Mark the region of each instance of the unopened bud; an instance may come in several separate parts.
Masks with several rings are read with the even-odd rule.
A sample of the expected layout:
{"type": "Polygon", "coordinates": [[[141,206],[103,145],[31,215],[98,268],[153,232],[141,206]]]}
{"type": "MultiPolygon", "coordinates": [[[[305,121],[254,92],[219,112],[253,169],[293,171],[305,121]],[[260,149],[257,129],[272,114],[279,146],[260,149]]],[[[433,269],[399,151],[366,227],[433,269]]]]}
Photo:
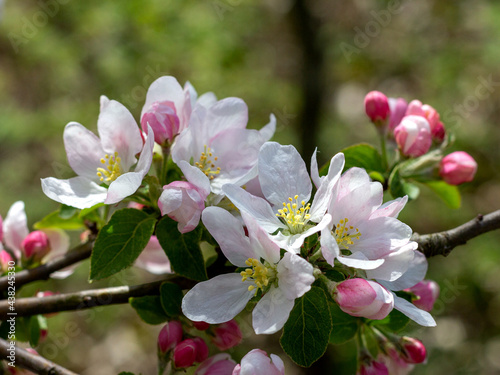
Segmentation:
{"type": "Polygon", "coordinates": [[[406,156],[417,157],[427,153],[432,143],[432,138],[428,121],[424,117],[412,115],[404,117],[399,125],[394,130],[395,139],[402,154],[406,156]]]}
{"type": "Polygon", "coordinates": [[[184,340],[177,345],[174,349],[173,355],[174,367],[179,369],[191,367],[195,362],[203,362],[208,356],[208,348],[204,340],[198,337],[194,337],[196,338],[184,340]]]}
{"type": "Polygon", "coordinates": [[[8,268],[12,266],[14,261],[11,255],[5,250],[1,250],[0,253],[0,265],[2,273],[5,272],[7,272],[8,268]]]}
{"type": "Polygon", "coordinates": [[[35,231],[30,233],[22,242],[22,248],[24,257],[34,262],[40,261],[43,257],[49,253],[51,249],[49,239],[46,233],[39,231],[35,231]]]}
{"type": "Polygon", "coordinates": [[[339,283],[336,287],[333,297],[338,304],[341,310],[353,316],[379,320],[385,318],[392,310],[394,306],[394,296],[378,283],[360,278],[352,278],[339,283]]]}
{"type": "Polygon", "coordinates": [[[155,142],[162,145],[167,141],[171,142],[175,136],[179,133],[179,129],[180,123],[179,118],[176,112],[175,104],[171,101],[164,101],[160,102],[154,102],[142,116],[141,121],[141,126],[146,135],[148,131],[148,123],[154,132],[155,142]]]}
{"type": "Polygon", "coordinates": [[[233,373],[233,370],[236,364],[231,358],[229,354],[225,353],[219,353],[207,359],[201,363],[195,371],[194,375],[222,375],[226,374],[229,375],[233,373]]]}
{"type": "Polygon", "coordinates": [[[426,349],[423,343],[416,339],[406,336],[401,338],[400,343],[403,350],[401,354],[404,361],[411,364],[416,364],[424,362],[426,358],[426,349]]]}
{"type": "Polygon", "coordinates": [[[389,108],[390,108],[389,127],[389,131],[393,131],[397,125],[401,122],[402,118],[405,116],[408,104],[403,98],[388,98],[389,108]]]}
{"type": "Polygon", "coordinates": [[[219,325],[214,330],[214,336],[212,340],[219,350],[224,351],[237,345],[241,342],[242,338],[242,333],[237,323],[234,319],[219,325]]]}
{"type": "Polygon", "coordinates": [[[365,111],[368,116],[375,125],[380,127],[384,127],[390,114],[388,99],[384,94],[378,91],[370,91],[366,96],[364,101],[365,107],[365,111]]]}
{"type": "Polygon", "coordinates": [[[415,299],[417,300],[412,301],[415,306],[419,308],[428,312],[432,310],[433,306],[439,295],[439,285],[435,282],[431,280],[423,280],[412,287],[404,290],[412,293],[419,298],[415,299]]]}
{"type": "Polygon", "coordinates": [[[203,331],[207,330],[210,326],[210,324],[202,321],[193,321],[193,326],[198,330],[203,331]]]}
{"type": "Polygon", "coordinates": [[[452,185],[458,185],[463,183],[473,181],[477,168],[477,163],[468,153],[461,151],[457,151],[446,156],[441,160],[439,173],[445,182],[452,185]]]}
{"type": "Polygon", "coordinates": [[[158,348],[160,353],[164,354],[173,349],[182,339],[183,332],[182,325],[179,321],[170,321],[162,328],[159,334],[158,339],[158,348]]]}

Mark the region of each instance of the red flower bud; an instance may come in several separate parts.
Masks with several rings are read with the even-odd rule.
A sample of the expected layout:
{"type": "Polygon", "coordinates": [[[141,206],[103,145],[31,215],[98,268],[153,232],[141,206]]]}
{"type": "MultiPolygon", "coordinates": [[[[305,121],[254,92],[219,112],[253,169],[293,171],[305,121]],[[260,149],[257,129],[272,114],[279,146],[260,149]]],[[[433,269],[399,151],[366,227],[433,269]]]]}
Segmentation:
{"type": "Polygon", "coordinates": [[[210,326],[210,324],[202,321],[198,321],[198,322],[193,321],[193,326],[198,330],[203,331],[207,330],[210,326]]]}
{"type": "Polygon", "coordinates": [[[212,340],[219,350],[224,351],[237,345],[241,342],[242,338],[242,334],[238,325],[234,319],[224,323],[220,324],[214,331],[214,336],[212,340]]]}
{"type": "Polygon", "coordinates": [[[51,249],[49,239],[46,233],[39,231],[35,231],[30,233],[22,242],[22,248],[24,257],[33,261],[40,261],[43,257],[49,253],[51,249]]]}
{"type": "Polygon", "coordinates": [[[384,94],[378,91],[370,91],[366,96],[364,101],[365,107],[365,111],[368,116],[375,125],[380,126],[384,126],[390,114],[388,99],[384,94]]]}
{"type": "Polygon", "coordinates": [[[419,298],[413,301],[412,301],[415,306],[419,308],[428,312],[432,310],[433,306],[439,295],[439,285],[435,282],[431,280],[423,280],[412,287],[404,290],[414,294],[419,298]]]}
{"type": "Polygon", "coordinates": [[[170,321],[162,328],[159,334],[158,339],[158,348],[160,353],[164,354],[169,351],[173,349],[182,339],[183,332],[182,325],[179,321],[170,321]]]}
{"type": "Polygon", "coordinates": [[[409,337],[401,337],[400,343],[403,349],[402,356],[403,360],[408,363],[415,364],[421,363],[425,361],[426,357],[426,349],[422,342],[416,339],[409,337]]]}

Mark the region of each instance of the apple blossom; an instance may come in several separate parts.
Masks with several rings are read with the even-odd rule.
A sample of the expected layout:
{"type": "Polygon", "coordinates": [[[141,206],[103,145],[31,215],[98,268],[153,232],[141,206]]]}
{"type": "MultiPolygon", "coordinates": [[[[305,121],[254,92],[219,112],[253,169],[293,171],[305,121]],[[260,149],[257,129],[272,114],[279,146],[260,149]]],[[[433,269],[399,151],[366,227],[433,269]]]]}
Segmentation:
{"type": "Polygon", "coordinates": [[[229,354],[225,353],[220,353],[208,358],[200,364],[194,373],[194,375],[232,375],[234,369],[237,364],[231,358],[229,354]]]}
{"type": "Polygon", "coordinates": [[[414,100],[409,103],[406,113],[406,115],[415,115],[423,117],[428,121],[433,139],[440,144],[444,140],[445,134],[444,124],[440,121],[440,117],[437,111],[431,106],[427,104],[423,104],[418,100],[414,100]]]}
{"type": "Polygon", "coordinates": [[[442,159],[440,163],[440,168],[439,172],[444,181],[452,185],[458,185],[463,183],[473,181],[477,168],[477,162],[467,153],[462,151],[458,151],[449,154],[442,159]]]}
{"type": "Polygon", "coordinates": [[[430,127],[428,122],[423,116],[408,115],[403,118],[398,126],[394,130],[395,139],[402,154],[411,157],[417,157],[427,153],[432,143],[432,139],[430,127]]]}
{"type": "Polygon", "coordinates": [[[394,306],[394,302],[393,295],[378,283],[360,278],[354,278],[343,281],[336,286],[333,293],[333,297],[338,304],[341,310],[353,316],[362,317],[379,320],[385,318],[392,310],[394,306]]]}
{"type": "Polygon", "coordinates": [[[241,222],[227,211],[219,207],[208,207],[202,214],[203,223],[219,245],[226,258],[234,265],[245,268],[241,273],[223,274],[195,285],[184,297],[182,304],[182,310],[185,316],[194,321],[204,321],[211,324],[223,323],[232,319],[243,310],[249,300],[260,291],[264,294],[253,310],[253,326],[256,334],[271,334],[281,329],[294,305],[294,301],[309,291],[314,280],[312,265],[302,258],[288,251],[280,261],[280,250],[278,245],[272,241],[268,234],[260,228],[252,217],[244,212],[240,213],[248,231],[248,238],[241,222]]]}
{"type": "Polygon", "coordinates": [[[332,217],[332,222],[321,231],[321,243],[323,256],[328,263],[333,266],[335,259],[350,267],[369,270],[368,278],[382,279],[392,281],[398,278],[405,272],[413,258],[413,252],[417,246],[415,242],[409,242],[412,232],[411,228],[396,218],[407,202],[407,197],[400,198],[383,204],[383,188],[379,182],[371,182],[367,172],[360,168],[351,168],[342,175],[327,210],[332,217]],[[344,254],[347,250],[351,255],[344,254]]]}
{"type": "Polygon", "coordinates": [[[258,375],[262,374],[271,375],[284,375],[285,373],[284,363],[278,355],[271,354],[270,357],[263,350],[257,349],[253,349],[242,358],[241,363],[234,368],[232,375],[258,375]]]}
{"type": "Polygon", "coordinates": [[[167,141],[172,142],[176,135],[182,132],[188,126],[191,115],[192,109],[196,103],[208,106],[216,102],[215,96],[211,93],[204,94],[199,99],[196,92],[188,81],[183,88],[173,76],[163,76],[154,81],[150,86],[146,96],[146,100],[141,113],[141,126],[144,132],[148,135],[148,125],[151,127],[154,133],[155,142],[161,145],[167,141]]]}
{"type": "Polygon", "coordinates": [[[48,197],[58,202],[81,209],[91,207],[97,203],[114,204],[133,194],[140,186],[152,163],[154,140],[152,130],[144,144],[140,130],[130,112],[121,103],[101,96],[101,108],[97,124],[98,131],[100,138],[77,122],[67,124],[64,131],[64,142],[69,164],[78,176],[66,180],[62,180],[51,177],[42,179],[42,189],[48,197]],[[135,156],[140,153],[138,163],[135,156]],[[131,168],[136,164],[135,169],[131,168]]]}
{"type": "MultiPolygon", "coordinates": [[[[258,163],[259,173],[258,177],[265,199],[257,197],[234,185],[227,185],[222,188],[225,194],[238,209],[252,215],[260,226],[269,233],[278,233],[272,236],[274,241],[286,250],[297,253],[307,237],[320,231],[328,225],[331,219],[330,215],[325,214],[344,164],[344,156],[340,152],[331,159],[328,174],[320,179],[319,176],[313,176],[313,181],[319,187],[311,204],[310,201],[312,190],[312,183],[307,171],[305,163],[296,149],[292,146],[283,146],[275,142],[267,142],[260,150],[258,163]]],[[[314,153],[312,164],[312,169],[318,169],[314,153]]]]}
{"type": "Polygon", "coordinates": [[[414,305],[423,310],[429,312],[433,309],[434,304],[437,299],[439,295],[439,285],[435,282],[431,280],[424,280],[409,288],[404,290],[414,294],[418,298],[412,301],[414,305]]]}

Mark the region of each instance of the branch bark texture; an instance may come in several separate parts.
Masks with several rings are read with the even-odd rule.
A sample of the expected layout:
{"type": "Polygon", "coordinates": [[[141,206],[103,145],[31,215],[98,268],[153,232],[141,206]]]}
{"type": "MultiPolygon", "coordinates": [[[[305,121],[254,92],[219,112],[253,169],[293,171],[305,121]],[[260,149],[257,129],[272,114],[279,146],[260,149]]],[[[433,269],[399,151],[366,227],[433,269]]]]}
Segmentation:
{"type": "Polygon", "coordinates": [[[460,245],[466,244],[469,240],[482,234],[493,230],[500,229],[500,210],[498,210],[486,215],[479,215],[475,218],[455,228],[446,231],[424,235],[420,235],[416,233],[412,236],[412,240],[416,241],[419,245],[418,249],[428,257],[439,255],[447,256],[454,248],[460,245]]]}
{"type": "MultiPolygon", "coordinates": [[[[22,348],[16,346],[15,351],[15,366],[24,368],[32,371],[38,374],[47,375],[77,375],[77,374],[40,356],[33,354],[22,348]]],[[[9,356],[11,355],[11,348],[10,343],[0,338],[0,359],[4,359],[10,362],[9,356]]]]}

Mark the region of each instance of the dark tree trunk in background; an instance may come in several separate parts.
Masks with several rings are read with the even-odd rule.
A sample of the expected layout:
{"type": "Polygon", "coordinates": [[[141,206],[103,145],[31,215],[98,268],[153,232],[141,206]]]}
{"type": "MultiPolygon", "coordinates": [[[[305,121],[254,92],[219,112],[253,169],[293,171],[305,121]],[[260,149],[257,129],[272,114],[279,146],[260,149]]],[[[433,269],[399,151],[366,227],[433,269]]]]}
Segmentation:
{"type": "Polygon", "coordinates": [[[324,52],[319,39],[320,20],[313,15],[307,5],[307,0],[295,0],[293,6],[290,11],[290,16],[293,27],[297,35],[297,39],[302,51],[302,63],[300,79],[301,83],[302,99],[303,107],[298,119],[298,133],[300,136],[300,143],[299,148],[305,160],[309,160],[316,146],[318,134],[321,113],[322,113],[325,88],[325,80],[323,76],[324,52]]]}

